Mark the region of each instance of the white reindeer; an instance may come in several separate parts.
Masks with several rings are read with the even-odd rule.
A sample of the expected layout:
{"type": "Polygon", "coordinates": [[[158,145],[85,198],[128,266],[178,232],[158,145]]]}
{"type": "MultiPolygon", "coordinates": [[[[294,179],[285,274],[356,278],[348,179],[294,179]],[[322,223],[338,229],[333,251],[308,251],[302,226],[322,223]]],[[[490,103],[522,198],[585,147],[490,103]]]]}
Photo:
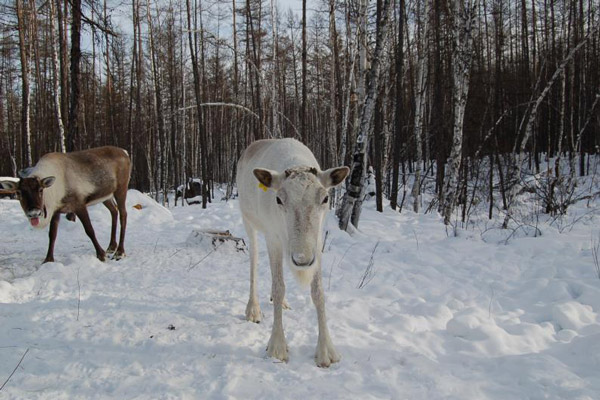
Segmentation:
{"type": "Polygon", "coordinates": [[[268,355],[283,361],[288,361],[288,351],[282,323],[282,308],[286,306],[282,264],[284,259],[300,283],[305,286],[311,285],[311,296],[317,312],[318,322],[318,341],[315,358],[318,367],[327,367],[341,359],[332,344],[326,322],[321,266],[322,224],[329,207],[328,189],[341,183],[349,173],[349,167],[340,167],[321,171],[319,165],[311,151],[300,142],[290,138],[262,140],[252,143],[243,153],[238,163],[237,174],[239,201],[245,228],[249,237],[250,253],[250,295],[246,310],[246,320],[258,323],[262,318],[256,289],[257,247],[257,231],[262,232],[266,240],[272,276],[272,295],[274,310],[274,322],[267,350],[268,355]]]}
{"type": "Polygon", "coordinates": [[[0,193],[17,193],[22,208],[32,227],[42,229],[49,225],[49,244],[45,262],[54,262],[53,252],[61,213],[66,213],[68,218],[74,220],[74,215],[78,216],[95,248],[97,256],[101,261],[105,260],[106,253],[114,253],[114,258],[119,259],[125,256],[124,243],[127,215],[125,202],[131,169],[130,157],[126,151],[116,147],[106,146],[69,153],[49,153],[43,156],[35,166],[24,171],[17,182],[10,180],[0,181],[0,193]],[[86,207],[101,202],[110,210],[112,220],[111,239],[106,252],[97,241],[86,207]],[[116,241],[117,215],[120,220],[120,239],[118,245],[116,241]]]}

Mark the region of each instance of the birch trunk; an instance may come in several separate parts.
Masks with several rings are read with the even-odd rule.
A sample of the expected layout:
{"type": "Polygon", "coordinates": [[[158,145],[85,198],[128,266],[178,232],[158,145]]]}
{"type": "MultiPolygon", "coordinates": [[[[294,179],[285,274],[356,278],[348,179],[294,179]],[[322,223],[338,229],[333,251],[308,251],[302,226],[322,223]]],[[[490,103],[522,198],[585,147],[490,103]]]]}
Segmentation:
{"type": "MultiPolygon", "coordinates": [[[[159,201],[159,192],[162,187],[163,181],[163,152],[162,147],[164,135],[164,130],[162,110],[162,104],[161,89],[155,50],[153,28],[150,7],[150,0],[147,0],[146,4],[147,12],[147,19],[149,35],[150,66],[151,66],[153,94],[152,98],[154,115],[157,126],[157,135],[155,139],[155,153],[156,161],[155,166],[156,172],[154,177],[155,195],[155,199],[159,201]]],[[[163,195],[163,205],[165,200],[163,195]]]]}
{"type": "Polygon", "coordinates": [[[55,41],[56,40],[55,21],[55,5],[53,0],[48,1],[49,11],[50,40],[52,59],[53,87],[54,92],[53,94],[55,113],[59,133],[58,140],[60,152],[66,152],[65,139],[65,132],[62,117],[61,106],[59,64],[58,53],[55,41]]]}
{"type": "Polygon", "coordinates": [[[67,66],[66,23],[65,21],[66,17],[67,3],[65,1],[63,6],[61,0],[55,0],[58,31],[58,49],[59,55],[60,77],[61,106],[61,113],[63,117],[63,126],[68,113],[69,96],[68,89],[68,79],[67,66]],[[64,6],[64,10],[60,7],[64,6]]]}
{"type": "Polygon", "coordinates": [[[475,12],[478,0],[465,2],[458,0],[454,2],[454,46],[452,59],[453,79],[453,97],[454,109],[453,138],[450,159],[448,165],[448,174],[446,188],[443,192],[444,200],[444,207],[443,212],[445,225],[449,225],[456,202],[458,179],[461,166],[464,118],[469,88],[472,59],[472,31],[475,19],[475,12]]]}
{"type": "Polygon", "coordinates": [[[350,221],[354,227],[358,227],[363,199],[367,157],[369,138],[371,135],[371,128],[379,81],[381,60],[387,29],[387,24],[389,12],[390,0],[384,0],[382,6],[381,19],[379,22],[376,43],[370,70],[367,76],[367,93],[364,104],[362,108],[359,131],[357,137],[349,183],[343,201],[340,217],[340,228],[344,230],[348,230],[350,221]]]}
{"type": "Polygon", "coordinates": [[[404,0],[400,0],[399,4],[398,29],[398,40],[395,57],[396,69],[396,80],[395,84],[396,96],[395,110],[394,133],[393,155],[392,168],[392,178],[390,206],[395,210],[398,205],[399,168],[400,164],[401,139],[403,120],[403,86],[404,42],[404,8],[405,10],[404,0]]]}
{"type": "MultiPolygon", "coordinates": [[[[180,42],[180,49],[182,61],[181,66],[181,82],[182,106],[185,110],[187,101],[186,90],[187,84],[185,71],[186,65],[186,57],[184,35],[184,27],[183,16],[184,14],[182,8],[183,6],[180,2],[180,36],[182,39],[180,42]]],[[[187,114],[184,110],[182,114],[181,145],[182,145],[181,154],[181,168],[180,170],[181,176],[179,177],[181,184],[186,185],[187,179],[187,114]]],[[[185,204],[185,196],[181,196],[181,201],[183,207],[185,204]]],[[[235,12],[235,0],[234,2],[234,14],[235,12]]],[[[178,202],[174,201],[175,205],[178,202]]],[[[185,185],[184,189],[185,192],[185,185]]]]}
{"type": "Polygon", "coordinates": [[[421,180],[423,153],[423,142],[422,138],[424,134],[425,126],[424,124],[427,95],[428,77],[428,53],[429,47],[428,43],[429,31],[429,7],[425,7],[425,20],[422,28],[420,42],[420,48],[418,54],[417,79],[416,83],[414,128],[415,150],[415,176],[411,194],[413,198],[413,208],[414,212],[419,213],[421,202],[421,180]]]}

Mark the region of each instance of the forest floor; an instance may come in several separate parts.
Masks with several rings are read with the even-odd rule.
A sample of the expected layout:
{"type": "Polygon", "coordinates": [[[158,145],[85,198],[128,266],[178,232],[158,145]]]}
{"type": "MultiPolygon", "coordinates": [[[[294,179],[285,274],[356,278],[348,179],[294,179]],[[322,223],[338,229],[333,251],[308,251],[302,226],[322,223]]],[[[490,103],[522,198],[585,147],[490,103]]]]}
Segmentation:
{"type": "MultiPolygon", "coordinates": [[[[259,324],[245,322],[244,313],[249,291],[249,255],[226,244],[216,249],[194,238],[193,230],[210,229],[230,230],[234,236],[245,237],[237,201],[211,203],[206,211],[197,206],[164,208],[146,196],[131,189],[128,199],[127,257],[120,261],[99,262],[81,224],[61,219],[54,263],[41,264],[47,249],[47,232],[30,228],[16,200],[0,200],[0,382],[2,399],[451,399],[600,399],[600,273],[593,254],[600,245],[600,203],[581,201],[569,209],[569,214],[557,220],[541,213],[536,220],[535,236],[528,229],[502,230],[482,217],[454,231],[445,227],[438,213],[416,214],[408,210],[376,212],[372,201],[366,202],[359,229],[353,236],[338,230],[333,213],[326,220],[327,237],[322,264],[330,333],[343,360],[327,369],[316,368],[313,358],[317,340],[316,315],[308,290],[300,287],[286,270],[286,297],[292,309],[284,312],[284,326],[289,348],[289,363],[265,357],[274,313],[268,299],[271,282],[264,240],[260,242],[258,291],[264,320],[259,324]]],[[[102,205],[89,209],[100,242],[108,245],[109,213],[102,205]]]]}

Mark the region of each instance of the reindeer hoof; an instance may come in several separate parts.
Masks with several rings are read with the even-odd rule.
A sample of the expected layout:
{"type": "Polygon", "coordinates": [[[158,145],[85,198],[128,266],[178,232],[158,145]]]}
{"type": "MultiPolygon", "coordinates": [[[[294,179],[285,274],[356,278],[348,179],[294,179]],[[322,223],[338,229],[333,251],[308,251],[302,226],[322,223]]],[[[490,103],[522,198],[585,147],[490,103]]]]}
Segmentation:
{"type": "Polygon", "coordinates": [[[275,338],[271,337],[271,339],[268,344],[267,349],[267,356],[278,359],[281,361],[286,362],[289,360],[288,353],[288,347],[283,337],[279,338],[275,338]]]}
{"type": "Polygon", "coordinates": [[[117,245],[115,244],[111,244],[106,250],[106,254],[111,254],[115,253],[117,249],[117,245]]]}
{"type": "Polygon", "coordinates": [[[100,261],[105,262],[106,260],[106,256],[104,252],[103,253],[99,253],[98,252],[97,257],[100,261]]]}
{"type": "Polygon", "coordinates": [[[262,315],[261,312],[259,304],[255,302],[248,302],[246,309],[246,320],[252,322],[256,323],[260,323],[262,315]]]}
{"type": "Polygon", "coordinates": [[[113,256],[112,259],[117,261],[122,259],[123,258],[127,257],[126,256],[125,252],[120,251],[116,251],[113,256]]]}
{"type": "Polygon", "coordinates": [[[47,257],[43,262],[43,264],[46,263],[50,262],[54,262],[54,258],[52,257],[47,257]]]}
{"type": "Polygon", "coordinates": [[[315,358],[316,365],[321,368],[328,368],[331,364],[339,362],[341,360],[341,356],[337,352],[331,343],[326,344],[321,346],[318,346],[316,351],[315,358]]]}

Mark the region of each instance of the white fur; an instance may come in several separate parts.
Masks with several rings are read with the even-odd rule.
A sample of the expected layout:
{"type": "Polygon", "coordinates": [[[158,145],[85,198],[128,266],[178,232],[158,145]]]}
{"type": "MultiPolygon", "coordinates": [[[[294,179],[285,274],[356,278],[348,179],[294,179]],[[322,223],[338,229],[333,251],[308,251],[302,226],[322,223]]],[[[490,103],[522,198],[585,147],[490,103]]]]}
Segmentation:
{"type": "MultiPolygon", "coordinates": [[[[257,246],[256,233],[261,232],[266,238],[272,276],[272,294],[274,309],[274,323],[267,354],[281,360],[287,360],[287,347],[284,336],[281,312],[285,299],[285,287],[283,279],[283,263],[287,264],[300,284],[306,286],[311,285],[312,298],[317,310],[319,329],[319,338],[315,357],[319,366],[326,367],[340,359],[331,342],[326,323],[323,290],[321,280],[321,270],[322,224],[329,206],[323,202],[331,185],[331,174],[334,169],[322,172],[312,152],[301,143],[293,139],[276,139],[255,142],[244,152],[238,164],[237,179],[241,211],[245,227],[249,237],[251,268],[250,296],[246,311],[246,319],[259,323],[261,316],[256,287],[257,246]],[[269,190],[259,187],[259,181],[253,172],[257,169],[264,169],[272,179],[269,190]],[[314,260],[311,266],[295,266],[292,255],[298,260],[314,260]],[[284,205],[276,203],[279,196],[284,205]],[[292,171],[288,178],[285,170],[292,171]]],[[[348,171],[344,166],[345,171],[344,178],[348,171]]]]}
{"type": "MultiPolygon", "coordinates": [[[[96,187],[86,174],[82,174],[77,165],[73,165],[71,160],[64,157],[42,157],[36,165],[28,170],[27,177],[35,177],[42,179],[52,176],[56,179],[51,186],[44,189],[44,205],[46,209],[46,214],[39,218],[39,223],[35,228],[42,229],[49,225],[55,211],[63,206],[62,201],[68,189],[76,190],[80,198],[85,198],[96,191],[96,187]]],[[[88,206],[100,203],[113,197],[113,194],[97,199],[87,204],[88,206]]]]}
{"type": "Polygon", "coordinates": [[[34,228],[42,229],[46,227],[50,222],[54,213],[61,205],[61,200],[64,196],[66,188],[64,168],[59,164],[50,160],[49,162],[43,159],[34,167],[33,167],[28,176],[31,177],[38,177],[40,180],[50,176],[56,177],[54,183],[49,187],[44,189],[44,205],[46,208],[46,214],[41,216],[39,219],[39,224],[34,228]]]}

